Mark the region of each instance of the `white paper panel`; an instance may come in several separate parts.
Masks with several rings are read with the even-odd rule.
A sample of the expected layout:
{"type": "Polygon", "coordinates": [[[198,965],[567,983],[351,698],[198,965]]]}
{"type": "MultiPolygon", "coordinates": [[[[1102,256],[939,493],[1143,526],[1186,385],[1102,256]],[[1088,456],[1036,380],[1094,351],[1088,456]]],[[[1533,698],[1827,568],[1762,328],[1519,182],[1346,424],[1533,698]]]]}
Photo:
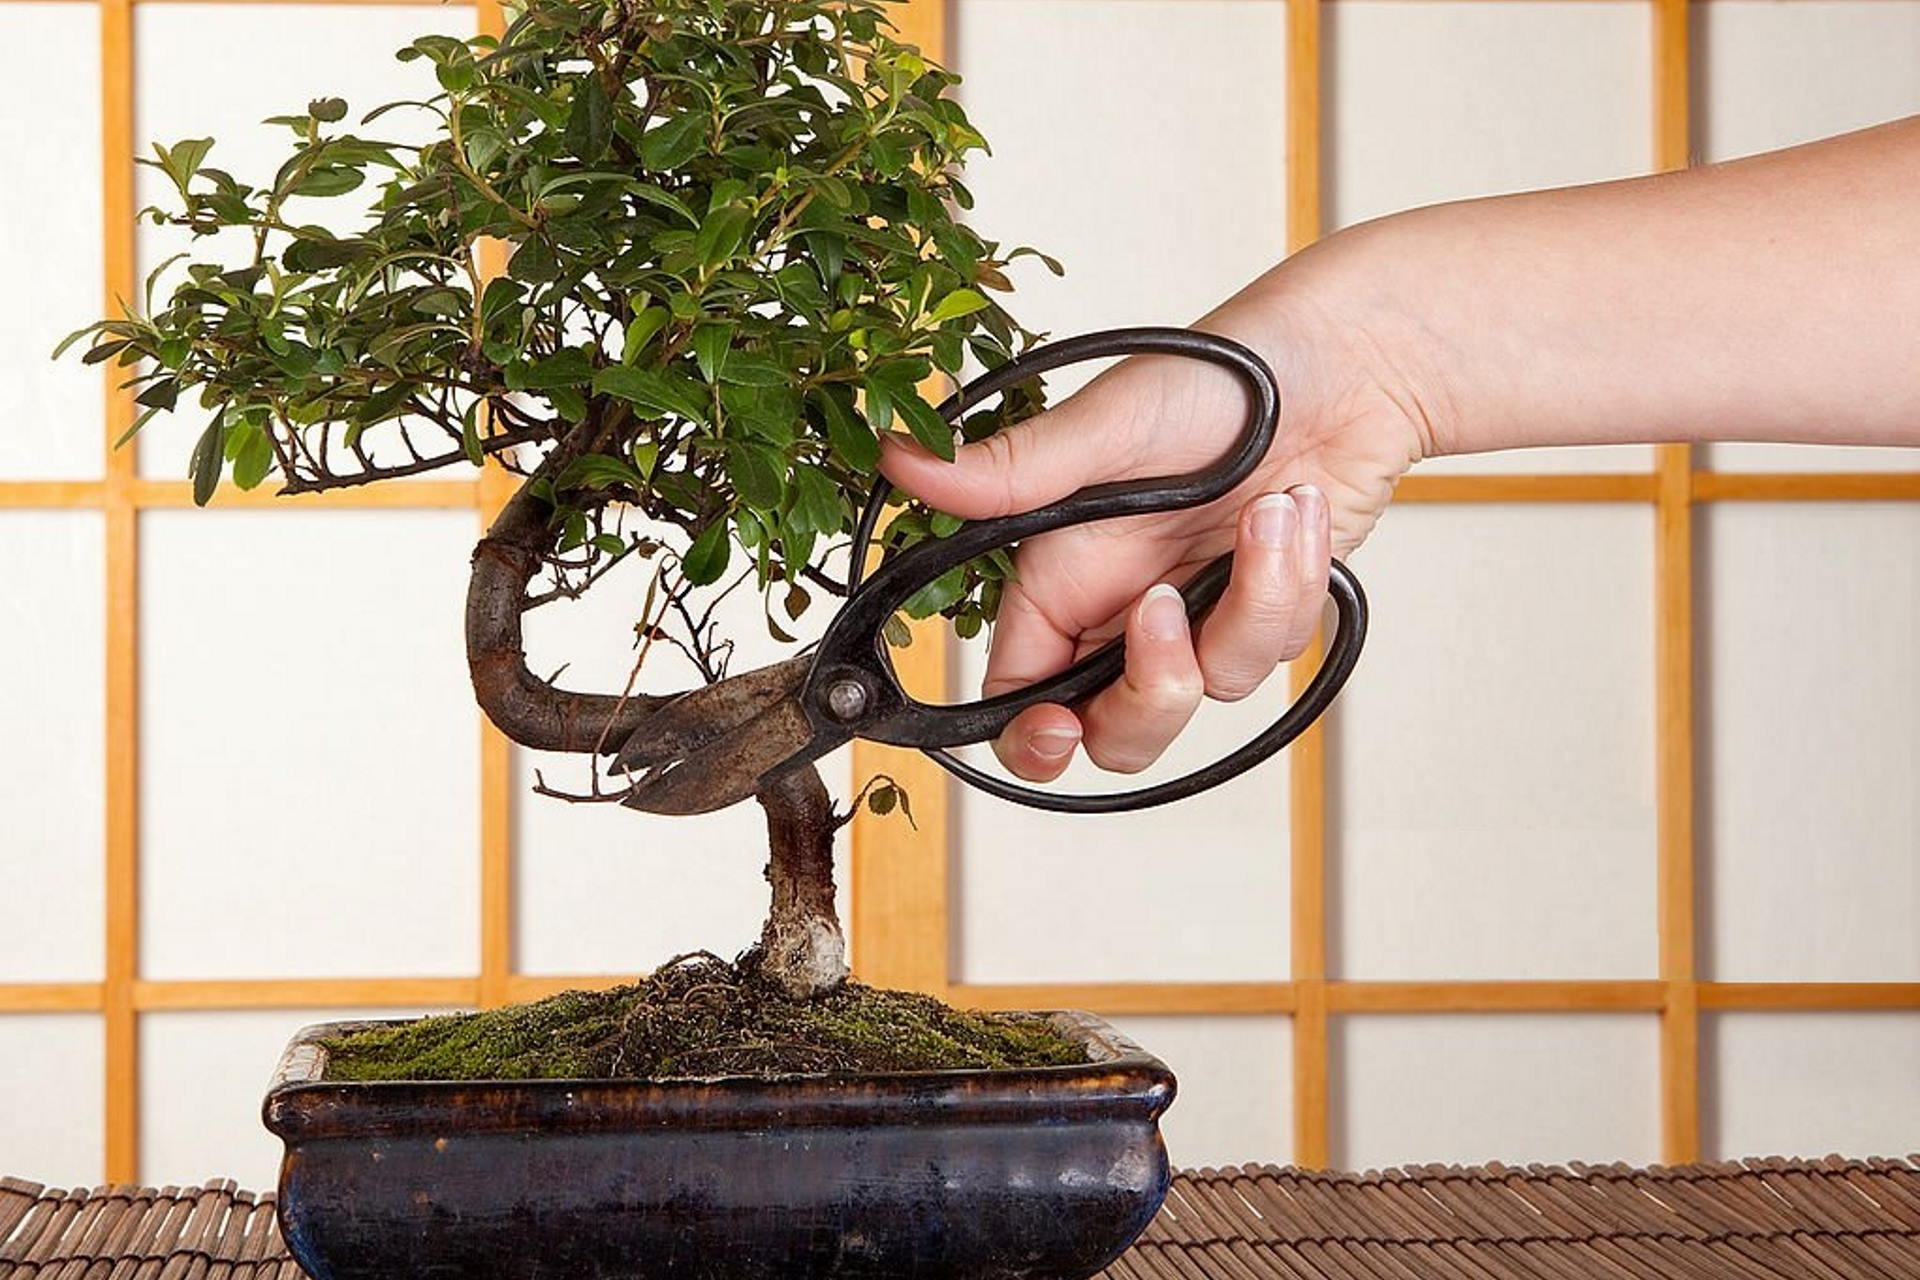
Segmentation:
{"type": "Polygon", "coordinates": [[[410,1009],[315,1009],[150,1013],[141,1017],[140,1180],[149,1185],[195,1185],[214,1178],[232,1178],[245,1188],[263,1190],[276,1185],[283,1144],[262,1125],[260,1115],[263,1098],[286,1044],[299,1029],[312,1023],[416,1016],[446,1010],[410,1009]]]}
{"type": "Polygon", "coordinates": [[[0,85],[0,171],[8,174],[9,195],[0,201],[0,273],[13,297],[26,303],[0,308],[0,381],[7,389],[5,426],[0,429],[0,479],[97,477],[101,472],[101,374],[80,362],[77,350],[56,363],[48,358],[61,337],[101,316],[100,126],[98,68],[98,15],[91,5],[20,3],[0,8],[0,47],[27,53],[9,58],[0,85]]]}
{"type": "Polygon", "coordinates": [[[0,554],[6,565],[6,590],[0,594],[0,706],[9,730],[0,736],[0,813],[6,824],[0,839],[0,881],[31,896],[32,910],[15,910],[0,936],[0,982],[98,979],[102,971],[103,727],[104,602],[102,518],[88,512],[0,511],[0,554]]]}
{"type": "Polygon", "coordinates": [[[1161,1121],[1172,1164],[1178,1169],[1255,1162],[1284,1163],[1292,1159],[1291,1024],[1286,1017],[1191,1017],[1129,1017],[1108,1019],[1123,1033],[1169,1065],[1178,1079],[1177,1099],[1161,1121]]]}
{"type": "MultiPolygon", "coordinates": [[[[695,819],[640,814],[611,804],[576,804],[529,793],[538,770],[552,787],[578,794],[590,791],[585,758],[519,751],[517,810],[518,965],[529,973],[623,973],[647,970],[675,954],[702,948],[730,957],[756,940],[768,906],[764,813],[751,801],[695,819]]],[[[643,609],[651,567],[636,558],[609,575],[581,600],[545,604],[526,616],[529,667],[543,675],[565,666],[562,687],[617,694],[626,688],[635,663],[634,627],[643,609]]],[[[739,673],[792,655],[797,649],[770,639],[761,602],[748,584],[727,598],[716,617],[722,634],[736,638],[730,670],[739,673]]],[[[656,643],[649,651],[633,689],[654,694],[690,689],[700,682],[696,669],[671,646],[656,643]]],[[[822,776],[842,804],[849,795],[850,753],[843,749],[820,762],[822,776]]],[[[829,606],[824,599],[797,625],[777,611],[783,626],[811,637],[825,621],[829,606]]],[[[836,879],[845,894],[845,866],[836,879]]]]}
{"type": "Polygon", "coordinates": [[[1704,1143],[1709,1159],[1774,1154],[1815,1157],[1837,1152],[1850,1156],[1903,1155],[1920,1149],[1920,1012],[1733,1013],[1710,1015],[1703,1024],[1704,1143]]]}
{"type": "Polygon", "coordinates": [[[1920,974],[1920,805],[1914,784],[1920,767],[1920,510],[1910,504],[1721,504],[1705,514],[1703,625],[1703,914],[1711,976],[1729,980],[1916,980],[1920,974]]]}
{"type": "Polygon", "coordinates": [[[1658,1158],[1658,1023],[1653,1016],[1480,1014],[1355,1016],[1336,1019],[1333,1025],[1333,1166],[1358,1170],[1430,1162],[1650,1162],[1658,1158]]]}
{"type": "Polygon", "coordinates": [[[1393,510],[1353,562],[1374,604],[1368,648],[1335,713],[1332,946],[1336,972],[1351,979],[1635,977],[1655,972],[1655,837],[1652,706],[1651,517],[1639,506],[1410,506],[1393,510]]]}
{"type": "MultiPolygon", "coordinates": [[[[136,9],[136,140],[143,156],[156,141],[169,146],[186,137],[212,137],[217,141],[206,162],[253,186],[265,186],[292,151],[293,136],[286,128],[260,123],[269,116],[303,114],[310,99],[331,96],[346,98],[350,112],[339,128],[355,127],[367,110],[390,101],[427,98],[439,91],[426,60],[400,64],[392,54],[424,33],[466,35],[473,31],[471,8],[424,5],[185,4],[136,9]],[[217,75],[207,72],[209,46],[220,49],[217,75]]],[[[155,416],[140,436],[141,470],[149,476],[184,477],[192,443],[206,423],[191,411],[155,416]]],[[[231,233],[195,240],[179,229],[142,226],[139,238],[141,277],[174,253],[190,250],[197,260],[249,261],[252,240],[231,233]]],[[[298,199],[288,209],[302,222],[316,222],[342,231],[355,225],[378,191],[371,181],[362,190],[334,199],[298,199]]],[[[431,117],[404,109],[384,116],[365,132],[372,137],[404,141],[419,139],[431,129],[431,117]]],[[[173,210],[178,200],[165,176],[142,166],[135,186],[140,203],[173,210]]],[[[158,295],[163,298],[177,275],[168,274],[158,295]]]]}
{"type": "MultiPolygon", "coordinates": [[[[1156,809],[1113,815],[1063,815],[1028,809],[962,787],[955,795],[957,973],[967,982],[1252,980],[1286,977],[1289,956],[1287,771],[1283,756],[1204,796],[1156,809]]],[[[1103,774],[1081,759],[1051,790],[1124,790],[1190,771],[1227,753],[1276,717],[1287,693],[1281,676],[1253,699],[1229,707],[1211,703],[1155,769],[1138,776],[1103,774]]],[[[977,668],[962,670],[959,687],[971,696],[980,687],[977,668]]],[[[985,747],[960,753],[978,764],[997,769],[985,747]]]]}
{"type": "Polygon", "coordinates": [[[979,200],[971,221],[987,238],[1038,247],[1062,259],[1068,275],[1057,281],[1027,258],[1016,264],[1013,309],[1029,327],[1064,335],[1119,324],[1183,324],[1192,321],[1279,260],[1285,249],[1285,6],[1264,0],[962,0],[956,64],[966,77],[960,96],[995,153],[972,164],[966,178],[979,200]]]}
{"type": "Polygon", "coordinates": [[[165,512],[143,521],[141,746],[144,963],[148,977],[467,974],[477,969],[478,727],[460,639],[467,568],[476,523],[468,512],[274,512],[165,512]]]}
{"type": "MultiPolygon", "coordinates": [[[[1650,168],[1650,26],[1643,5],[1624,3],[1449,2],[1409,5],[1393,0],[1352,0],[1326,9],[1325,173],[1329,230],[1407,208],[1470,197],[1624,177],[1650,168]]],[[[1542,449],[1434,460],[1421,466],[1421,473],[1647,471],[1653,454],[1641,446],[1542,449]]]]}
{"type": "MultiPolygon", "coordinates": [[[[1697,149],[1706,159],[1719,160],[1780,148],[1888,121],[1920,111],[1920,4],[1910,0],[1719,0],[1694,8],[1695,33],[1697,149]]],[[[1710,446],[1707,459],[1717,469],[1747,471],[1920,470],[1920,454],[1910,449],[1844,448],[1743,444],[1710,446]]]]}
{"type": "Polygon", "coordinates": [[[89,1186],[102,1180],[103,1127],[101,1100],[104,1091],[103,1032],[98,1016],[74,1014],[9,1014],[0,1017],[0,1099],[0,1163],[11,1175],[54,1186],[89,1186]]]}

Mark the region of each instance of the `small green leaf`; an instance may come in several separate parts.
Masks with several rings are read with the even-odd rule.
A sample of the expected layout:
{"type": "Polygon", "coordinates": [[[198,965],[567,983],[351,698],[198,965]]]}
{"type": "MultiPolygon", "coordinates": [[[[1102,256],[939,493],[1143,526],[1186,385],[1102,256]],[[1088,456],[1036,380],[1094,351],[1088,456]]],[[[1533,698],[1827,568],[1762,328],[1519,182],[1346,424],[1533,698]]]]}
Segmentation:
{"type": "Polygon", "coordinates": [[[725,517],[716,517],[694,539],[682,562],[682,568],[690,584],[697,586],[709,585],[719,579],[725,572],[730,555],[730,544],[725,517]]]}
{"type": "Polygon", "coordinates": [[[532,362],[510,364],[505,371],[509,389],[541,391],[556,387],[588,384],[594,376],[588,353],[583,348],[568,348],[532,362]]]}
{"type": "Polygon", "coordinates": [[[899,793],[894,786],[885,784],[874,787],[869,791],[867,799],[868,808],[876,815],[883,816],[891,812],[898,805],[899,793]]]}
{"type": "Polygon", "coordinates": [[[218,486],[222,470],[226,427],[222,418],[216,417],[201,434],[191,456],[189,471],[193,484],[193,500],[197,506],[205,506],[211,499],[218,486]]]}
{"type": "Polygon", "coordinates": [[[698,365],[704,378],[709,382],[715,382],[722,374],[726,364],[734,327],[731,323],[708,323],[697,327],[693,337],[693,347],[698,365]]]}
{"type": "Polygon", "coordinates": [[[348,110],[348,104],[343,98],[329,97],[311,100],[307,107],[307,113],[313,120],[323,123],[334,123],[344,119],[348,110]]]}
{"type": "Polygon", "coordinates": [[[623,344],[621,363],[628,365],[635,364],[649,341],[668,323],[671,317],[667,309],[656,305],[648,305],[627,322],[623,344]]]}
{"type": "Polygon", "coordinates": [[[610,143],[613,130],[613,107],[596,69],[590,70],[577,81],[567,124],[563,134],[563,144],[579,159],[590,164],[602,156],[610,143]]]}
{"type": "Polygon", "coordinates": [[[728,359],[721,375],[723,381],[736,385],[763,387],[778,387],[790,385],[791,377],[789,371],[767,356],[736,351],[728,359]]]}
{"type": "Polygon", "coordinates": [[[467,406],[462,418],[462,448],[469,462],[477,467],[484,464],[484,453],[478,430],[479,409],[477,404],[467,406]]]}
{"type": "Polygon", "coordinates": [[[257,487],[270,472],[275,461],[271,443],[265,431],[249,424],[238,429],[239,442],[237,448],[232,449],[232,476],[237,487],[249,491],[257,487]]]}
{"type": "Polygon", "coordinates": [[[736,205],[727,205],[710,213],[702,223],[695,237],[695,253],[701,263],[709,267],[723,265],[740,252],[750,222],[750,214],[746,208],[736,205]]]}
{"type": "MultiPolygon", "coordinates": [[[[740,497],[752,507],[771,510],[778,507],[785,496],[785,487],[781,473],[783,460],[771,450],[749,444],[735,444],[727,450],[726,470],[740,497]]],[[[803,477],[810,473],[804,471],[799,474],[803,477]]]]}
{"type": "Polygon", "coordinates": [[[709,118],[700,112],[689,112],[664,123],[649,131],[642,139],[640,149],[641,160],[647,169],[658,172],[677,169],[699,152],[706,143],[705,129],[709,118]]]}
{"type": "Polygon", "coordinates": [[[901,608],[913,618],[923,618],[939,612],[956,602],[965,591],[965,566],[958,566],[934,579],[909,598],[901,608]]]}
{"type": "Polygon", "coordinates": [[[817,391],[814,398],[821,408],[829,443],[835,452],[852,467],[863,473],[871,473],[878,462],[880,449],[876,434],[832,388],[817,391]]]}
{"type": "Polygon", "coordinates": [[[901,398],[894,407],[905,421],[913,437],[943,460],[952,461],[955,456],[955,446],[952,429],[936,410],[917,395],[909,395],[901,398]]]}
{"type": "Polygon", "coordinates": [[[977,291],[965,287],[946,294],[927,316],[930,322],[937,325],[981,310],[990,305],[989,301],[977,291]]]}
{"type": "Polygon", "coordinates": [[[596,393],[615,396],[655,413],[674,414],[691,421],[704,422],[708,416],[697,399],[660,373],[652,370],[619,365],[602,369],[593,378],[593,389],[596,393]]]}

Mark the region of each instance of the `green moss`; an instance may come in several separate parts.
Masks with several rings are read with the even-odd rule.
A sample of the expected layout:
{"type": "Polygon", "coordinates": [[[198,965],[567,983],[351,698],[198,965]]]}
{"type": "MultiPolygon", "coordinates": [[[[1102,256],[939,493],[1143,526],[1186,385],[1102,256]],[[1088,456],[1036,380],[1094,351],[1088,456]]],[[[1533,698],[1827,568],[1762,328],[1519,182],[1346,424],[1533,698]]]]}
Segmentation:
{"type": "Polygon", "coordinates": [[[814,1001],[789,999],[718,957],[702,953],[674,960],[643,982],[602,992],[569,991],[541,1001],[473,1014],[434,1017],[330,1040],[327,1079],[352,1081],[571,1078],[663,1078],[1033,1067],[1085,1062],[1084,1051],[1035,1017],[956,1010],[924,995],[848,985],[814,1001]]]}

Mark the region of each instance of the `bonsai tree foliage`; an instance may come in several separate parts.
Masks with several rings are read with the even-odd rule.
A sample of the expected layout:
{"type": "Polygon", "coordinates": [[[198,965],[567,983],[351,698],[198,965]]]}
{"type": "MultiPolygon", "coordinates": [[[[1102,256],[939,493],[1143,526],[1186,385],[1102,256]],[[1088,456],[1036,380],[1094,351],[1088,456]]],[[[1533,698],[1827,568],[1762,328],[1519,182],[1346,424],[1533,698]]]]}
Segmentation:
{"type": "MultiPolygon", "coordinates": [[[[655,644],[676,646],[711,685],[757,678],[727,670],[733,646],[714,619],[728,591],[757,591],[776,639],[812,604],[844,591],[843,547],[879,454],[876,432],[898,428],[950,458],[955,434],[916,390],[931,377],[1005,362],[1034,339],[991,298],[1012,256],[957,220],[971,200],[955,169],[984,142],[946,91],[957,79],[894,39],[876,0],[527,0],[502,39],[423,36],[398,56],[431,64],[441,92],[425,101],[381,105],[349,132],[347,103],[331,97],[269,122],[291,132],[291,154],[263,186],[211,166],[211,138],[155,147],[149,163],[171,180],[178,204],[144,216],[246,250],[239,262],[182,254],[149,277],[144,306],[82,330],[87,359],[129,366],[142,416],[197,407],[207,417],[190,462],[196,501],[208,501],[222,480],[304,494],[495,461],[522,479],[475,550],[465,625],[470,672],[480,707],[507,736],[528,748],[608,757],[679,691],[566,690],[528,670],[521,633],[527,610],[592,590],[617,564],[645,561],[649,582],[636,607],[636,674],[655,644]],[[391,112],[426,113],[427,140],[404,144],[376,136],[391,112]],[[351,233],[319,225],[331,202],[355,193],[372,207],[351,233]]],[[[811,766],[764,784],[773,903],[754,963],[790,996],[830,990],[848,973],[830,878],[833,832],[846,821],[811,766]]],[[[928,585],[906,612],[947,615],[968,636],[992,617],[1010,563],[998,552],[928,585]]],[[[909,507],[894,515],[883,540],[892,547],[952,531],[950,517],[909,507]]],[[[1031,384],[962,424],[976,437],[1040,406],[1031,384]]],[[[589,799],[634,800],[596,761],[589,799]]],[[[860,797],[882,813],[902,802],[889,781],[874,779],[860,797]]]]}

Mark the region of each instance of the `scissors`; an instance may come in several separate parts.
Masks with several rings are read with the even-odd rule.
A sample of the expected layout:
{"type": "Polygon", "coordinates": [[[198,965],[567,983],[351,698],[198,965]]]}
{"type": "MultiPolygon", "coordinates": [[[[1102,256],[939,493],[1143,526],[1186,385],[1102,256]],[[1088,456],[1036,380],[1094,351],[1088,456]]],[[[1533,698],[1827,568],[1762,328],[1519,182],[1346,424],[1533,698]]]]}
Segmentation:
{"type": "MultiPolygon", "coordinates": [[[[947,748],[993,740],[1024,709],[1045,703],[1076,704],[1111,684],[1124,671],[1124,637],[1116,638],[1067,669],[1024,688],[960,705],[930,705],[911,698],[899,684],[882,639],[882,627],[919,588],[979,555],[1050,530],[1106,519],[1196,507],[1221,498],[1247,478],[1267,452],[1278,428],[1279,395],[1275,376],[1258,354],[1226,338],[1178,328],[1141,327],[1100,331],[1039,346],[967,383],[938,409],[946,422],[1035,375],[1089,360],[1140,353],[1192,358],[1222,366],[1239,377],[1250,399],[1246,424],[1231,451],[1204,468],[1180,475],[1094,484],[1031,512],[965,523],[954,533],[897,550],[864,576],[868,549],[892,487],[878,480],[855,528],[846,600],[810,653],[687,693],[664,706],[621,745],[612,768],[635,778],[624,805],[654,813],[687,814],[713,811],[747,798],[780,773],[812,762],[855,737],[920,749],[964,783],[1009,801],[1056,812],[1103,813],[1142,809],[1193,796],[1240,775],[1291,743],[1323,713],[1348,679],[1363,646],[1368,610],[1360,583],[1339,560],[1332,561],[1328,588],[1338,623],[1319,670],[1294,704],[1256,737],[1208,766],[1169,781],[1125,791],[1096,794],[1048,792],[983,771],[954,756],[947,748]]],[[[1230,577],[1230,552],[1209,563],[1180,588],[1190,619],[1197,619],[1218,600],[1230,577]]]]}

